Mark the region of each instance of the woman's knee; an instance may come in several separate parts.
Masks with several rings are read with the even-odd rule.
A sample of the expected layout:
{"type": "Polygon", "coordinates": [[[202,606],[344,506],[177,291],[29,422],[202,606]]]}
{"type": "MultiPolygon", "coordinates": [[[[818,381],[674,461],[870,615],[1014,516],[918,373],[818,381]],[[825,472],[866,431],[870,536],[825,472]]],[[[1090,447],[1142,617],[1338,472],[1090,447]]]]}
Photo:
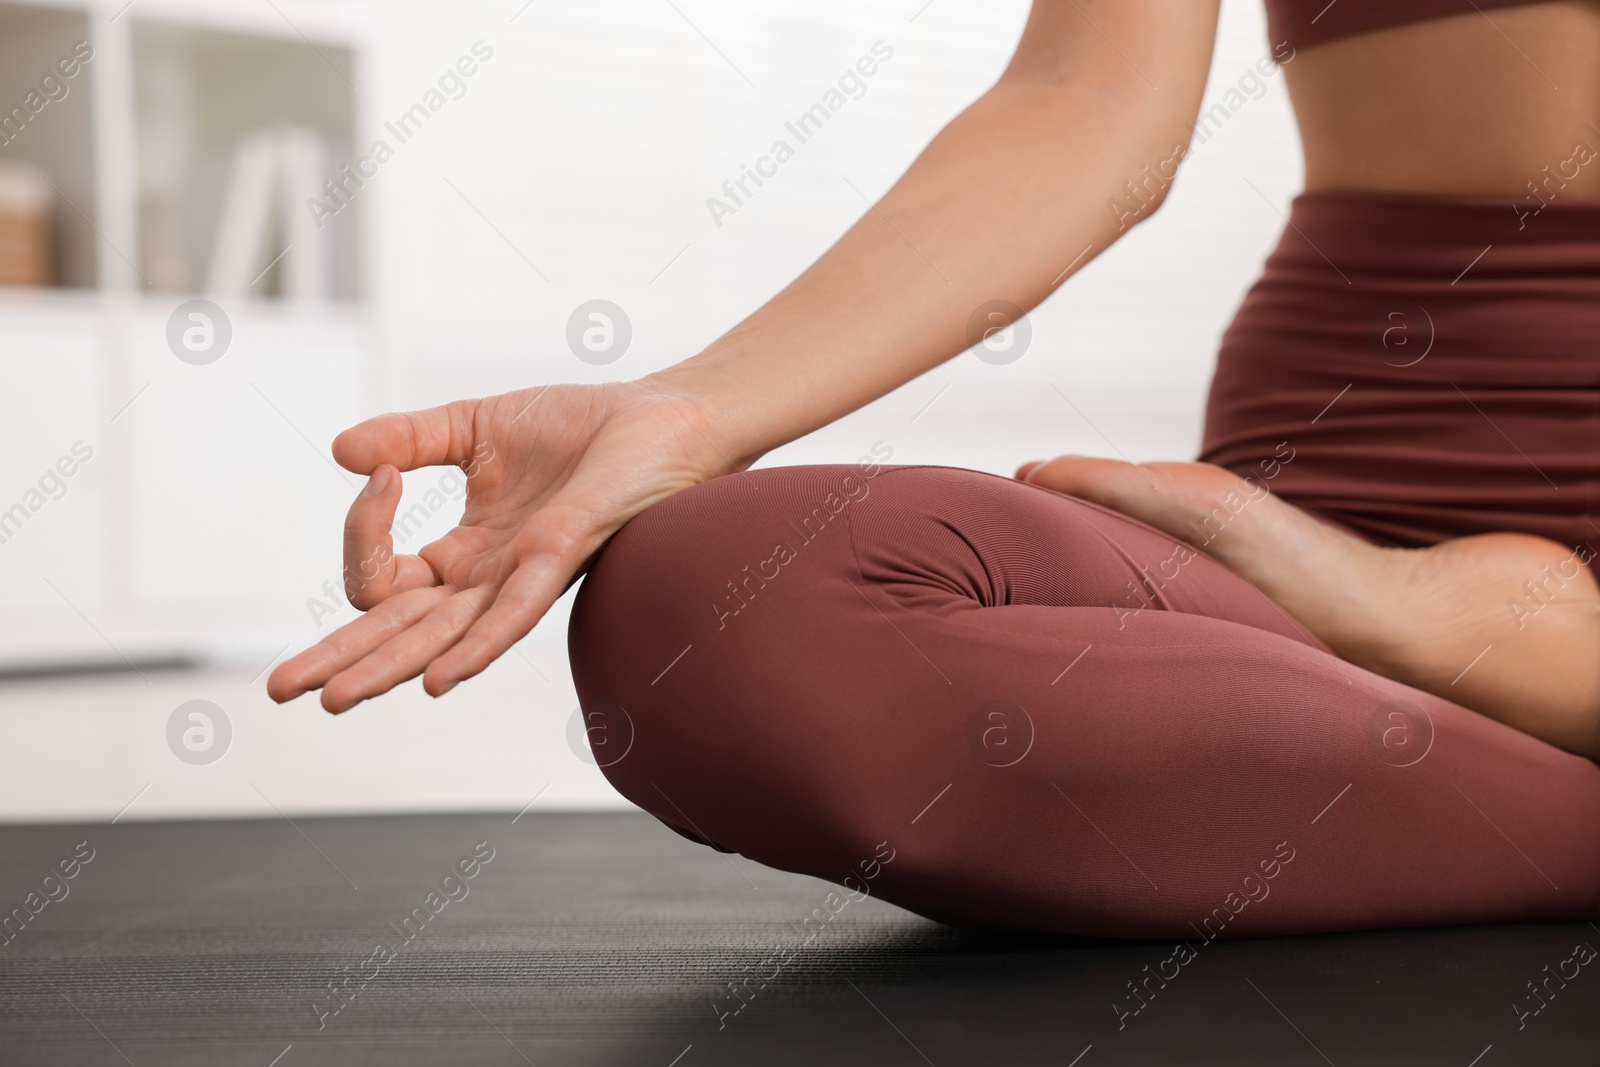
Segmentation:
{"type": "Polygon", "coordinates": [[[850,798],[820,787],[819,768],[842,768],[838,716],[847,707],[849,678],[833,669],[855,617],[856,578],[846,512],[871,495],[870,476],[857,466],[781,468],[725,477],[676,495],[639,516],[604,548],[579,593],[568,635],[574,678],[587,722],[602,724],[609,756],[596,755],[609,779],[629,799],[689,836],[792,869],[826,866],[870,843],[856,840],[850,798]]]}
{"type": "Polygon", "coordinates": [[[848,535],[841,520],[847,508],[871,494],[870,481],[883,469],[833,465],[774,468],[726,476],[691,488],[666,499],[633,519],[603,548],[580,589],[569,639],[578,671],[603,663],[614,667],[616,655],[635,656],[658,646],[663,652],[679,635],[688,638],[722,630],[796,569],[803,556],[811,580],[823,569],[839,562],[842,554],[819,549],[847,547],[848,535]]]}

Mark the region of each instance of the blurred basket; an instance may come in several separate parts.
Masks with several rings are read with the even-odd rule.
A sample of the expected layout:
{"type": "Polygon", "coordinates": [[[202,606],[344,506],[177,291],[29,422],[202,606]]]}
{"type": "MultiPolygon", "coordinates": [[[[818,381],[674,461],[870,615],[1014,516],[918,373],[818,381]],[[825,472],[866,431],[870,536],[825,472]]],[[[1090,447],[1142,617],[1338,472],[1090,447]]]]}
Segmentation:
{"type": "Polygon", "coordinates": [[[49,286],[52,282],[51,239],[51,214],[55,192],[41,170],[26,164],[0,162],[0,285],[21,286],[49,286]]]}

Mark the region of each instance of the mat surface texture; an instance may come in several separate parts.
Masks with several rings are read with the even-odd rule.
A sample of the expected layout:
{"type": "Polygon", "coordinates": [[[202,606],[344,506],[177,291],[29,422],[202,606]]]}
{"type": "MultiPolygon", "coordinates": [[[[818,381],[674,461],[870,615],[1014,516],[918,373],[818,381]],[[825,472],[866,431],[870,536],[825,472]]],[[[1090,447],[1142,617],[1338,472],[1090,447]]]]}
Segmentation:
{"type": "Polygon", "coordinates": [[[1600,929],[1584,924],[1459,928],[1187,945],[1002,936],[943,928],[870,898],[841,903],[830,886],[694,846],[643,815],[506,813],[0,827],[0,907],[13,916],[0,951],[0,1065],[225,1064],[290,1067],[313,1064],[761,1065],[1163,1064],[1572,1065],[1600,1062],[1600,929]]]}

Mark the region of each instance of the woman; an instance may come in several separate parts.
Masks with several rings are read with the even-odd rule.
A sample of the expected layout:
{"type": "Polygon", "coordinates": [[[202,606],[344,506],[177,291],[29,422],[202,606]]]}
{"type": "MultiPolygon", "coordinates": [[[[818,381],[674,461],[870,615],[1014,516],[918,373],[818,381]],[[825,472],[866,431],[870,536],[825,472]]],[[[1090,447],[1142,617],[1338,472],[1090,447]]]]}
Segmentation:
{"type": "Polygon", "coordinates": [[[1082,264],[1155,211],[1194,128],[1214,39],[1216,0],[1040,0],[1000,82],[944,129],[890,192],[798,280],[701,354],[637,382],[535,389],[366,421],[335,440],[338,462],[370,477],[345,526],[350,599],[367,614],[277,669],[268,690],[281,701],[321,687],[324,707],[339,713],[418,674],[440,696],[508,650],[587,566],[569,634],[575,679],[599,759],[619,791],[686,836],[950,921],[1132,936],[1220,936],[1600,915],[1600,593],[1589,565],[1600,542],[1600,367],[1592,348],[1600,313],[1600,139],[1600,11],[1593,2],[1272,0],[1271,29],[1301,124],[1308,180],[1278,247],[1224,340],[1208,410],[1204,463],[1131,464],[1070,456],[1023,466],[1015,481],[954,469],[858,465],[747,470],[762,454],[865,404],[972,345],[1000,306],[1032,307],[1082,264]],[[465,464],[472,484],[462,525],[415,557],[390,555],[401,470],[465,464]]]}

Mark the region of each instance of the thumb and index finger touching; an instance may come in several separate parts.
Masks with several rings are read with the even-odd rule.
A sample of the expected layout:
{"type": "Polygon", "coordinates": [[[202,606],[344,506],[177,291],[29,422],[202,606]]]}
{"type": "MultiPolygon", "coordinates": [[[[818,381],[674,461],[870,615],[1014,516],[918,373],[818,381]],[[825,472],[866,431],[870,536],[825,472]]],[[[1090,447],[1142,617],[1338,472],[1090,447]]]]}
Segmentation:
{"type": "Polygon", "coordinates": [[[334,458],[346,469],[370,476],[367,485],[351,505],[344,528],[344,573],[346,594],[354,607],[364,611],[401,592],[439,584],[439,578],[428,564],[416,555],[396,556],[390,531],[402,494],[400,472],[430,466],[466,464],[473,456],[475,401],[462,401],[414,412],[384,414],[365,421],[341,433],[333,443],[334,458]]]}

